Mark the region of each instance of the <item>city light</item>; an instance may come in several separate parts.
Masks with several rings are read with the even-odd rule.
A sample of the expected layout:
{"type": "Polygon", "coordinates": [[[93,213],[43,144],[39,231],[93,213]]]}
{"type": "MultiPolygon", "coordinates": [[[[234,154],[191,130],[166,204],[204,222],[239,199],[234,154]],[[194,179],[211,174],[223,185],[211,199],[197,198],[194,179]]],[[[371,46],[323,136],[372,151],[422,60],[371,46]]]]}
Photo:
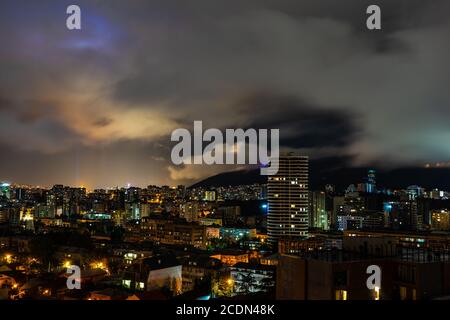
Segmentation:
{"type": "MultiPolygon", "coordinates": [[[[60,273],[78,261],[83,261],[80,271],[92,281],[99,281],[90,294],[116,281],[131,294],[144,291],[151,284],[125,278],[124,270],[132,271],[145,280],[166,273],[174,277],[172,293],[176,295],[195,290],[195,281],[183,282],[183,278],[205,281],[207,269],[196,257],[202,257],[209,265],[220,266],[227,275],[211,282],[215,297],[232,297],[257,293],[262,295],[276,291],[276,268],[290,268],[301,262],[311,266],[308,273],[280,273],[280,282],[285,286],[296,285],[297,280],[317,282],[324,276],[313,264],[316,260],[336,265],[344,269],[336,277],[342,287],[314,288],[333,300],[367,299],[366,290],[354,290],[345,286],[348,277],[360,278],[358,264],[365,264],[377,251],[370,248],[381,245],[378,239],[389,236],[391,243],[407,246],[408,250],[417,250],[417,256],[427,262],[428,257],[420,250],[436,245],[435,236],[443,243],[450,243],[446,233],[433,233],[433,239],[428,232],[415,233],[415,225],[410,224],[411,220],[394,213],[399,212],[409,218],[411,213],[418,214],[410,208],[414,202],[407,197],[392,199],[391,195],[378,195],[383,201],[374,202],[378,210],[368,211],[371,203],[366,204],[363,193],[352,192],[351,196],[336,197],[336,206],[326,209],[326,192],[318,191],[299,193],[289,182],[292,176],[272,180],[276,187],[276,193],[268,192],[268,199],[258,197],[267,190],[267,185],[217,187],[212,193],[210,188],[187,189],[151,186],[147,188],[98,190],[92,193],[82,190],[57,186],[49,190],[46,199],[35,198],[48,204],[57,199],[69,202],[81,192],[84,198],[71,209],[84,213],[69,223],[70,211],[63,208],[55,208],[55,212],[61,212],[61,217],[43,217],[33,208],[19,208],[18,217],[25,212],[37,222],[39,233],[31,227],[29,237],[33,240],[33,232],[41,237],[58,229],[58,236],[53,235],[47,239],[56,251],[54,257],[64,257],[57,266],[31,244],[28,252],[17,252],[8,243],[2,242],[2,247],[12,250],[2,254],[1,260],[7,264],[18,263],[13,270],[24,273],[28,278],[39,278],[40,274],[60,273]],[[259,212],[272,206],[270,200],[283,206],[282,218],[274,222],[262,215],[249,216],[247,211],[259,212]],[[360,259],[354,262],[355,266],[342,265],[343,241],[355,243],[349,250],[360,259]],[[155,247],[184,248],[176,257],[166,258],[155,247]],[[272,244],[273,237],[288,232],[303,235],[296,238],[277,239],[277,247],[272,244]],[[160,203],[147,201],[156,198],[173,209],[171,213],[164,213],[160,203]],[[84,239],[81,247],[67,242],[75,235],[84,239]],[[360,250],[367,241],[367,256],[360,256],[360,250]],[[152,266],[156,272],[150,276],[152,270],[144,265],[153,258],[152,266]],[[329,256],[323,261],[320,255],[327,255],[332,249],[336,256],[329,256]],[[135,243],[132,247],[124,246],[124,238],[135,243]],[[331,210],[336,210],[334,226],[330,224],[333,217],[331,210]],[[248,201],[253,204],[244,208],[238,205],[248,201]],[[293,195],[297,194],[308,201],[298,201],[293,195]],[[409,228],[407,234],[399,229],[401,225],[409,228]],[[226,199],[234,204],[230,205],[216,199],[226,199]],[[206,192],[215,195],[204,201],[206,192]],[[391,215],[386,214],[386,206],[391,206],[391,215]],[[61,239],[61,243],[52,241],[53,237],[61,239]],[[342,231],[338,234],[333,227],[342,231]],[[140,245],[145,241],[154,242],[140,245]],[[386,231],[374,228],[383,227],[386,231]],[[314,222],[308,221],[310,215],[314,222]],[[67,230],[69,224],[73,229],[67,230]],[[283,261],[285,255],[290,257],[283,261]]],[[[431,229],[449,230],[449,210],[439,208],[430,211],[431,229]]],[[[383,297],[412,298],[425,295],[402,287],[397,296],[394,283],[383,287],[383,297]]],[[[381,287],[375,287],[369,291],[370,299],[381,300],[381,287]]],[[[400,250],[394,250],[390,261],[395,264],[403,258],[400,250]]],[[[42,289],[36,295],[50,297],[54,290],[42,289]]],[[[13,299],[26,298],[27,290],[12,294],[13,299]]],[[[8,279],[10,288],[18,289],[17,279],[8,279]]],[[[12,267],[0,264],[6,274],[12,267]]],[[[23,234],[17,233],[17,241],[23,241],[23,234]]],[[[447,257],[434,255],[433,259],[438,260],[447,257]]],[[[383,276],[389,276],[389,270],[385,270],[383,276]]],[[[50,288],[51,282],[41,288],[50,288]]],[[[439,247],[431,249],[439,253],[439,247]]],[[[303,287],[302,293],[310,289],[303,287]]]]}
{"type": "Polygon", "coordinates": [[[380,300],[380,289],[379,287],[375,287],[374,289],[375,295],[374,299],[376,300],[380,300]]]}
{"type": "Polygon", "coordinates": [[[13,256],[11,254],[7,254],[4,256],[4,260],[5,260],[7,264],[11,264],[13,260],[13,256]]]}
{"type": "Polygon", "coordinates": [[[100,261],[96,261],[98,262],[92,262],[90,265],[91,269],[100,269],[106,271],[108,274],[109,272],[107,265],[104,262],[100,261]]]}

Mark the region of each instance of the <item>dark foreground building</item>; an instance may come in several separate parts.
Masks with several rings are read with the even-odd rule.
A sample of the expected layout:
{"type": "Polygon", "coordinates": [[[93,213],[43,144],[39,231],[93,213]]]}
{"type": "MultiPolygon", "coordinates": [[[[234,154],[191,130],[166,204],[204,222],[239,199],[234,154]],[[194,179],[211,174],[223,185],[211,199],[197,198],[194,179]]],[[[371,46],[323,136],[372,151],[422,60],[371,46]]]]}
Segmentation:
{"type": "Polygon", "coordinates": [[[278,263],[276,297],[281,300],[365,300],[369,299],[376,300],[403,300],[436,299],[450,294],[450,262],[448,256],[421,249],[402,249],[395,257],[365,257],[343,251],[318,252],[301,256],[287,255],[281,255],[278,263]],[[367,268],[372,265],[378,265],[381,270],[381,285],[379,290],[369,290],[366,284],[368,277],[367,268]]]}

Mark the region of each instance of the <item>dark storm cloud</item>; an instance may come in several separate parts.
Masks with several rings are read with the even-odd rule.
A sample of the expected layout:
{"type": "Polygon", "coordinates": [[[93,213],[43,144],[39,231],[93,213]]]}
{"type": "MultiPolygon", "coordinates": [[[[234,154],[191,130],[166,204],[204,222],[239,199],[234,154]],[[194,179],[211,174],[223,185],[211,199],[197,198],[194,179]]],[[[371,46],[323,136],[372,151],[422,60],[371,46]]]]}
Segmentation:
{"type": "Polygon", "coordinates": [[[65,27],[65,9],[72,1],[47,0],[37,1],[2,1],[0,24],[0,143],[8,148],[9,160],[24,165],[3,167],[0,174],[26,182],[26,172],[45,162],[46,171],[55,170],[47,177],[33,172],[33,181],[77,181],[90,175],[101,185],[120,183],[128,176],[137,176],[140,184],[148,180],[171,182],[197,178],[209,170],[183,168],[177,171],[169,165],[170,132],[177,127],[191,128],[193,120],[203,120],[206,127],[227,128],[280,127],[282,142],[286,147],[317,156],[334,154],[353,159],[355,164],[380,163],[395,165],[450,158],[450,130],[446,119],[450,117],[449,66],[450,2],[442,0],[430,2],[415,0],[376,0],[382,9],[382,31],[370,32],[365,29],[365,8],[374,1],[296,0],[220,0],[76,1],[82,9],[83,31],[69,32],[65,27]],[[35,158],[33,165],[20,157],[35,158]],[[74,164],[64,165],[54,159],[74,164]],[[88,167],[92,163],[97,171],[88,167]]]}
{"type": "Polygon", "coordinates": [[[264,94],[257,94],[245,99],[239,103],[241,106],[237,108],[243,116],[252,120],[247,127],[254,128],[275,128],[280,129],[280,139],[281,146],[286,146],[292,148],[312,148],[345,147],[349,145],[354,141],[361,129],[357,127],[358,117],[344,109],[336,110],[323,108],[309,104],[297,98],[264,94]]]}
{"type": "MultiPolygon", "coordinates": [[[[281,73],[286,66],[280,63],[290,49],[293,57],[297,52],[302,59],[300,47],[304,44],[314,43],[311,38],[333,35],[333,30],[325,32],[327,28],[347,26],[346,35],[361,40],[362,44],[346,42],[350,53],[353,49],[361,51],[361,46],[370,51],[387,53],[408,50],[409,46],[398,37],[392,37],[393,33],[412,28],[418,24],[425,28],[436,23],[433,19],[423,19],[430,6],[420,0],[406,1],[395,1],[381,0],[376,3],[383,8],[383,30],[370,34],[365,27],[366,18],[365,11],[372,1],[353,0],[344,2],[332,0],[308,1],[277,1],[195,1],[191,2],[169,1],[152,1],[145,3],[136,3],[126,12],[139,10],[140,15],[148,15],[156,19],[143,22],[128,15],[134,28],[147,27],[148,33],[131,35],[139,49],[146,49],[135,52],[135,70],[118,82],[115,93],[118,99],[135,102],[173,101],[177,103],[189,103],[193,100],[202,100],[216,97],[220,91],[232,87],[236,77],[240,80],[237,84],[259,85],[260,76],[266,75],[264,68],[271,70],[271,63],[278,67],[281,73]],[[299,32],[299,37],[293,37],[297,28],[299,32]],[[286,42],[282,42],[284,34],[286,42]]],[[[333,43],[326,51],[319,55],[332,55],[333,43]]],[[[322,41],[339,40],[325,37],[322,41]]],[[[286,65],[290,64],[294,61],[286,61],[286,65]]],[[[441,6],[446,2],[439,1],[441,6]]]]}

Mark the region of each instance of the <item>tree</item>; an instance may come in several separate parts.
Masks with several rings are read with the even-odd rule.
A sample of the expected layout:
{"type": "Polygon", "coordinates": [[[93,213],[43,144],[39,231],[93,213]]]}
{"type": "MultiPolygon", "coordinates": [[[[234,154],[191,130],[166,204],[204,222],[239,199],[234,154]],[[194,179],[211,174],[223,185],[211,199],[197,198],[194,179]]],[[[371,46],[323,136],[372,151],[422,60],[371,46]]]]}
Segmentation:
{"type": "Polygon", "coordinates": [[[212,276],[211,285],[211,292],[213,297],[230,297],[233,295],[234,289],[234,283],[229,277],[224,274],[216,274],[212,276]]]}
{"type": "Polygon", "coordinates": [[[252,287],[253,289],[256,285],[255,280],[250,272],[246,272],[248,273],[239,273],[240,284],[239,291],[240,292],[246,294],[250,294],[252,291],[252,287]]]}
{"type": "Polygon", "coordinates": [[[258,284],[257,288],[262,291],[266,292],[270,292],[274,290],[275,286],[275,282],[273,278],[270,278],[266,277],[268,278],[263,278],[259,284],[258,284]]]}

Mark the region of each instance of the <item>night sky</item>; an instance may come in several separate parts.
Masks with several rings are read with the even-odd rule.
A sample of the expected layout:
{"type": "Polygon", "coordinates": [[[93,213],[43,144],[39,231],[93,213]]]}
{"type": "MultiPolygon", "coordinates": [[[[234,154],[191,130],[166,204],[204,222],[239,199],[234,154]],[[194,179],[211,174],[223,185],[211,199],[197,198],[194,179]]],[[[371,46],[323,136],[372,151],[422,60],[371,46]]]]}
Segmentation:
{"type": "Polygon", "coordinates": [[[450,1],[391,0],[387,1],[286,0],[181,0],[139,1],[135,0],[39,1],[2,0],[0,6],[0,181],[50,186],[56,183],[94,187],[190,183],[233,167],[189,166],[182,168],[172,166],[170,160],[170,133],[177,128],[192,128],[193,120],[203,120],[205,128],[279,128],[283,147],[316,158],[333,156],[347,159],[350,166],[398,167],[450,160],[450,18],[450,1]],[[370,31],[365,28],[366,6],[377,3],[382,9],[382,31],[370,31]],[[82,12],[82,31],[69,31],[66,27],[66,7],[71,4],[80,5],[82,12]]]}

